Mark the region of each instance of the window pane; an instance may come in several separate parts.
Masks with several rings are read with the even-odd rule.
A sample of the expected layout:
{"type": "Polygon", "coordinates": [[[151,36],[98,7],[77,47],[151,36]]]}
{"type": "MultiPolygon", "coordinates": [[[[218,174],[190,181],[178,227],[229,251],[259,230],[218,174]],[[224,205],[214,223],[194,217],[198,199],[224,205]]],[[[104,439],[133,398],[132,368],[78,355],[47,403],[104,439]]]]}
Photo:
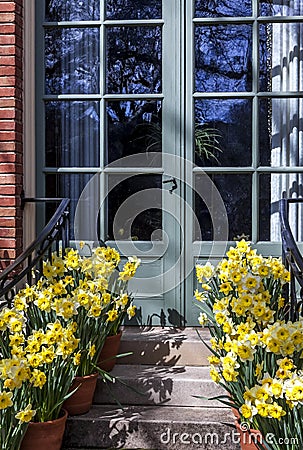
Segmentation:
{"type": "MultiPolygon", "coordinates": [[[[272,174],[262,174],[260,177],[260,233],[260,240],[277,242],[281,240],[280,231],[281,225],[279,215],[279,200],[282,198],[302,198],[303,194],[303,174],[299,173],[276,173],[272,174]]],[[[302,226],[303,220],[303,204],[289,204],[289,222],[296,241],[303,241],[303,230],[302,226]]]]}
{"type": "Polygon", "coordinates": [[[100,0],[85,0],[81,1],[77,0],[45,0],[45,21],[63,21],[100,20],[100,0]]]}
{"type": "Polygon", "coordinates": [[[260,76],[261,90],[266,91],[303,91],[303,86],[302,82],[303,78],[301,57],[303,50],[302,36],[303,32],[303,23],[274,23],[264,25],[260,27],[260,35],[261,39],[260,46],[260,55],[261,71],[260,76]]]}
{"type": "MultiPolygon", "coordinates": [[[[161,164],[160,157],[155,164],[153,157],[149,162],[148,155],[151,152],[161,152],[162,144],[162,122],[161,118],[162,114],[162,101],[132,101],[112,101],[107,103],[107,134],[108,142],[107,146],[108,150],[108,162],[112,162],[129,155],[146,152],[147,160],[142,162],[145,166],[153,164],[153,166],[161,164]]],[[[138,160],[138,164],[132,163],[133,166],[143,165],[138,160]]]]}
{"type": "Polygon", "coordinates": [[[138,175],[127,178],[127,175],[113,175],[109,177],[108,214],[108,239],[124,240],[128,239],[139,240],[151,240],[152,236],[154,241],[162,239],[162,195],[161,191],[162,187],[162,177],[159,175],[138,175]],[[155,189],[152,192],[147,189],[155,189]]]}
{"type": "Polygon", "coordinates": [[[45,36],[45,94],[87,94],[99,92],[100,61],[99,50],[99,29],[95,28],[88,29],[84,28],[62,29],[47,30],[45,36]]]}
{"type": "Polygon", "coordinates": [[[274,167],[282,167],[303,166],[303,138],[302,134],[303,128],[303,99],[297,98],[280,98],[276,99],[267,99],[259,101],[263,112],[263,119],[260,124],[260,137],[261,159],[262,165],[270,165],[274,167]],[[267,112],[267,118],[264,117],[267,112]]]}
{"type": "Polygon", "coordinates": [[[126,20],[131,19],[156,19],[161,18],[162,12],[162,0],[108,0],[106,3],[106,15],[108,19],[122,19],[126,20]]]}
{"type": "Polygon", "coordinates": [[[213,100],[197,100],[195,104],[195,129],[196,133],[195,160],[196,164],[200,166],[251,166],[252,126],[252,105],[251,100],[231,99],[215,99],[213,100]],[[202,137],[202,141],[199,135],[201,130],[206,130],[206,136],[202,137]],[[210,139],[208,142],[207,131],[209,130],[210,139]]]}
{"type": "MultiPolygon", "coordinates": [[[[45,177],[45,191],[46,197],[66,197],[71,199],[70,208],[70,239],[75,239],[75,220],[74,222],[76,208],[81,194],[88,182],[96,175],[92,174],[47,174],[45,177]]],[[[93,233],[98,225],[92,221],[90,222],[87,216],[79,219],[84,223],[78,223],[76,226],[82,230],[85,230],[86,235],[81,234],[80,238],[84,240],[92,238],[93,233]]],[[[92,212],[99,198],[99,181],[95,178],[91,188],[86,191],[85,201],[92,205],[92,212]]],[[[49,220],[57,207],[53,204],[46,204],[46,220],[49,220]]]]}
{"type": "Polygon", "coordinates": [[[45,110],[45,147],[46,151],[45,158],[45,163],[47,167],[92,167],[99,166],[99,144],[100,140],[99,131],[99,103],[95,102],[73,102],[63,101],[61,102],[52,102],[46,103],[45,110]]]}
{"type": "Polygon", "coordinates": [[[250,16],[252,13],[252,9],[251,0],[243,0],[239,1],[231,0],[195,0],[195,17],[210,17],[233,16],[250,16]]]}
{"type": "Polygon", "coordinates": [[[252,25],[213,25],[211,26],[197,26],[195,30],[195,87],[196,91],[203,92],[221,91],[232,92],[250,91],[252,88],[252,25]]]}
{"type": "Polygon", "coordinates": [[[161,27],[115,27],[107,29],[107,77],[107,93],[157,93],[161,92],[161,78],[162,68],[161,64],[162,46],[161,27]]]}
{"type": "MultiPolygon", "coordinates": [[[[247,175],[229,174],[225,175],[215,174],[209,174],[209,176],[219,191],[225,205],[227,213],[229,225],[229,240],[232,240],[236,237],[243,234],[251,239],[251,226],[252,214],[251,201],[252,197],[251,180],[251,176],[247,175]]],[[[195,196],[195,213],[198,219],[200,230],[195,230],[195,239],[199,239],[201,232],[202,240],[210,241],[213,240],[213,226],[211,216],[203,199],[197,193],[195,196]]],[[[195,181],[197,186],[201,180],[198,174],[195,181]]]]}
{"type": "Polygon", "coordinates": [[[299,16],[303,14],[303,4],[302,0],[296,1],[287,1],[275,0],[267,1],[269,0],[260,1],[260,14],[264,16],[293,16],[295,15],[299,16]]]}

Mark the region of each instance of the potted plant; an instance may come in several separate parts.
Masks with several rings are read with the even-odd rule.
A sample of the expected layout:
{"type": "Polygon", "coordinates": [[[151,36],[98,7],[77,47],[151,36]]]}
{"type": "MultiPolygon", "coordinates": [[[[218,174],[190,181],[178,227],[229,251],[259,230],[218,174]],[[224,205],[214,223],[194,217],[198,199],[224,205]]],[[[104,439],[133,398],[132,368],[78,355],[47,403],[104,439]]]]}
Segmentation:
{"type": "MultiPolygon", "coordinates": [[[[1,379],[0,383],[2,395],[8,406],[4,414],[6,426],[1,429],[5,436],[9,436],[8,448],[12,449],[33,450],[41,448],[41,440],[44,440],[47,432],[47,445],[49,450],[59,450],[61,446],[67,413],[62,411],[62,404],[67,397],[69,389],[77,369],[74,359],[74,353],[78,345],[78,341],[73,334],[74,330],[71,326],[64,327],[58,322],[48,323],[47,327],[34,329],[29,327],[24,311],[6,308],[0,312],[1,328],[1,379]],[[14,415],[16,409],[20,410],[14,415]],[[15,419],[19,420],[17,425],[15,419]]],[[[6,449],[6,443],[2,442],[2,448],[6,449]]]]}
{"type": "Polygon", "coordinates": [[[298,386],[302,367],[301,353],[303,348],[302,321],[292,323],[285,320],[287,310],[283,296],[283,285],[289,281],[290,274],[284,267],[279,258],[265,258],[252,249],[248,242],[243,240],[238,242],[235,248],[231,247],[224,259],[215,267],[208,263],[203,266],[197,265],[197,277],[202,289],[195,292],[201,311],[199,319],[201,325],[208,324],[211,336],[210,376],[227,391],[227,395],[217,397],[221,401],[237,410],[241,421],[250,423],[251,427],[259,430],[264,438],[271,431],[275,434],[271,443],[258,443],[256,448],[277,449],[290,448],[285,445],[276,443],[282,439],[286,441],[299,433],[302,438],[302,420],[297,408],[301,402],[295,400],[287,387],[293,384],[298,386]]]}
{"type": "MultiPolygon", "coordinates": [[[[64,255],[53,254],[51,260],[44,263],[43,276],[34,286],[23,289],[15,299],[15,305],[26,310],[29,326],[38,328],[47,326],[48,321],[57,321],[63,326],[69,326],[73,328],[78,345],[75,361],[77,365],[77,373],[71,390],[77,389],[74,395],[67,400],[64,405],[68,410],[70,414],[81,414],[88,411],[91,405],[98,374],[99,373],[109,380],[109,377],[97,365],[98,359],[108,333],[114,328],[116,320],[126,303],[126,295],[125,288],[126,278],[133,276],[140,262],[135,258],[130,258],[120,273],[117,269],[121,257],[117,251],[109,247],[100,247],[93,249],[89,257],[81,256],[77,249],[67,249],[64,255]]],[[[82,243],[82,248],[86,244],[82,243]]]]}

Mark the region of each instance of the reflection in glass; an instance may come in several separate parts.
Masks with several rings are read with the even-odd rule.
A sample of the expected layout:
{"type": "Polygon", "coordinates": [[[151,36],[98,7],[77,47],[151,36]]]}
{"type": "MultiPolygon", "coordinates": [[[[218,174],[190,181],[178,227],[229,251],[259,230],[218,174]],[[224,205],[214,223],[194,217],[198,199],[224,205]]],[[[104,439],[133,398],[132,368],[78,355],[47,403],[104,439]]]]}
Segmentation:
{"type": "Polygon", "coordinates": [[[107,239],[125,240],[129,239],[136,240],[146,240],[161,240],[162,238],[162,196],[161,192],[162,186],[162,177],[159,175],[139,175],[128,177],[122,174],[120,175],[113,175],[109,177],[108,214],[108,235],[107,239]],[[157,189],[149,193],[148,189],[157,189]]]}
{"type": "Polygon", "coordinates": [[[251,91],[252,87],[252,25],[212,25],[210,26],[197,26],[195,29],[195,87],[196,91],[203,92],[221,91],[232,92],[251,91]]]}
{"type": "MultiPolygon", "coordinates": [[[[133,154],[146,152],[147,156],[151,152],[161,152],[162,144],[162,130],[161,109],[162,105],[161,101],[153,101],[155,100],[145,101],[141,100],[135,101],[128,100],[124,101],[112,101],[107,103],[107,121],[108,127],[107,131],[108,143],[108,163],[123,157],[133,154]]],[[[158,165],[162,161],[157,161],[158,165]]],[[[147,161],[145,165],[149,165],[147,161]]]]}
{"type": "Polygon", "coordinates": [[[271,120],[272,108],[270,99],[260,99],[259,102],[259,161],[262,166],[266,165],[266,166],[270,165],[271,155],[272,140],[271,129],[271,120]]]}
{"type": "Polygon", "coordinates": [[[100,20],[100,0],[86,0],[82,1],[76,0],[45,0],[45,20],[57,22],[58,21],[79,21],[100,20]]]}
{"type": "Polygon", "coordinates": [[[270,0],[272,1],[264,0],[260,0],[260,15],[265,16],[299,16],[303,15],[303,4],[302,0],[295,1],[283,0],[270,0]]]}
{"type": "Polygon", "coordinates": [[[157,93],[161,92],[161,74],[162,70],[161,65],[162,46],[161,27],[114,27],[107,30],[107,74],[106,76],[108,93],[157,93]]]}
{"type": "MultiPolygon", "coordinates": [[[[75,213],[79,198],[88,182],[95,176],[97,175],[81,173],[82,174],[47,174],[45,178],[45,191],[46,197],[56,198],[61,197],[65,197],[70,198],[71,201],[70,206],[70,239],[75,239],[75,225],[74,221],[75,213]]],[[[94,208],[99,198],[99,182],[95,179],[91,189],[88,190],[84,200],[90,204],[94,208]]],[[[89,222],[89,221],[87,216],[82,218],[81,230],[85,230],[87,234],[82,236],[81,239],[86,240],[90,239],[98,224],[89,222]]],[[[46,222],[50,219],[56,208],[56,205],[47,203],[46,206],[46,222]]]]}
{"type": "Polygon", "coordinates": [[[230,17],[239,16],[252,16],[252,0],[243,0],[239,1],[231,0],[195,0],[195,17],[217,17],[232,16],[230,17]]]}
{"type": "MultiPolygon", "coordinates": [[[[198,166],[251,166],[252,144],[252,104],[251,100],[235,99],[208,99],[206,100],[197,100],[195,103],[195,125],[207,129],[211,129],[213,133],[217,133],[219,135],[211,150],[214,155],[208,155],[204,152],[199,152],[196,143],[195,154],[195,161],[198,166]]],[[[214,138],[210,137],[211,142],[214,138]]]]}
{"type": "Polygon", "coordinates": [[[279,240],[277,234],[277,228],[275,233],[273,232],[271,237],[270,227],[271,215],[272,213],[272,217],[278,219],[278,204],[275,205],[275,211],[273,210],[271,214],[271,190],[272,188],[271,183],[271,179],[272,175],[268,174],[261,174],[259,180],[259,206],[260,210],[259,219],[259,240],[264,241],[275,241],[279,240]]]}
{"type": "Polygon", "coordinates": [[[162,10],[162,0],[108,0],[106,3],[106,17],[113,20],[122,19],[126,20],[133,19],[157,19],[161,18],[162,10]]]}
{"type": "Polygon", "coordinates": [[[272,24],[268,23],[267,24],[263,24],[259,26],[259,47],[260,53],[259,76],[260,84],[259,89],[262,93],[272,89],[271,88],[272,78],[271,49],[272,39],[271,41],[272,31],[272,24]]]}
{"type": "Polygon", "coordinates": [[[263,118],[260,122],[260,147],[261,161],[262,165],[270,165],[274,167],[290,167],[297,166],[302,167],[303,161],[302,139],[301,137],[303,129],[303,99],[299,98],[277,98],[275,99],[264,99],[260,100],[260,110],[264,112],[263,118]]]}
{"type": "MultiPolygon", "coordinates": [[[[209,174],[209,176],[219,191],[224,203],[227,212],[229,227],[229,240],[232,240],[236,237],[243,234],[251,238],[251,228],[252,212],[251,201],[252,197],[251,186],[251,176],[247,175],[229,174],[225,175],[213,174],[209,174]]],[[[198,219],[202,236],[202,240],[213,241],[213,225],[211,216],[203,199],[197,193],[195,196],[195,213],[198,219]]],[[[196,190],[199,182],[202,182],[199,175],[196,175],[196,190]]],[[[195,239],[199,239],[199,230],[195,230],[195,239]]],[[[216,210],[213,210],[213,218],[215,219],[216,210]]]]}
{"type": "Polygon", "coordinates": [[[64,101],[60,102],[47,102],[45,108],[45,147],[46,151],[45,158],[45,163],[47,167],[92,167],[99,166],[99,144],[100,140],[99,133],[99,103],[95,102],[83,102],[79,101],[73,102],[64,101]]]}
{"type": "Polygon", "coordinates": [[[95,28],[71,28],[73,29],[65,28],[61,29],[50,29],[46,31],[45,38],[45,94],[84,94],[99,93],[100,58],[99,53],[99,29],[95,28]]]}

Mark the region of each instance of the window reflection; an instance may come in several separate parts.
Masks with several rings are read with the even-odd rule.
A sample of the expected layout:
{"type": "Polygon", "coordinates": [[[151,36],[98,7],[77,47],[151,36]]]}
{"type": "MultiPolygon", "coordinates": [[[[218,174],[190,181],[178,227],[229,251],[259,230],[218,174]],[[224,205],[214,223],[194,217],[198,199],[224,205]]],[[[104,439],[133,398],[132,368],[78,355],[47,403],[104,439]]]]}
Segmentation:
{"type": "Polygon", "coordinates": [[[162,0],[108,0],[106,3],[106,17],[109,19],[122,19],[126,20],[133,19],[157,19],[161,18],[162,8],[162,0]]]}
{"type": "Polygon", "coordinates": [[[109,180],[108,211],[108,239],[125,240],[129,239],[136,240],[143,240],[148,241],[153,237],[154,240],[162,240],[162,231],[162,177],[159,175],[139,175],[128,177],[127,180],[125,175],[110,175],[109,180]],[[151,192],[147,189],[156,189],[151,192]]]}
{"type": "Polygon", "coordinates": [[[196,100],[195,105],[196,141],[195,150],[195,161],[198,166],[250,166],[252,159],[252,101],[241,99],[212,99],[210,100],[196,100]],[[197,131],[206,129],[206,137],[203,139],[209,139],[210,147],[205,151],[199,151],[197,139],[197,131]],[[207,130],[210,130],[209,134],[207,130]]]}
{"type": "Polygon", "coordinates": [[[89,102],[58,101],[46,103],[45,110],[45,147],[46,151],[45,158],[46,167],[94,167],[99,166],[100,159],[99,156],[100,151],[99,146],[100,139],[99,132],[99,122],[100,118],[98,102],[89,102]]]}
{"type": "Polygon", "coordinates": [[[232,16],[230,17],[239,16],[252,16],[252,0],[243,0],[239,1],[231,0],[195,0],[195,17],[213,17],[232,16]]]}
{"type": "Polygon", "coordinates": [[[45,0],[45,21],[67,21],[100,20],[100,0],[87,0],[83,1],[75,0],[45,0]]]}
{"type": "MultiPolygon", "coordinates": [[[[46,197],[54,198],[65,197],[70,198],[70,239],[75,239],[75,225],[74,221],[75,213],[79,198],[83,190],[87,184],[95,174],[47,174],[45,178],[45,191],[46,197]]],[[[94,235],[95,227],[99,225],[91,222],[85,217],[80,217],[84,224],[80,224],[81,230],[86,230],[87,236],[82,235],[82,240],[89,239],[94,235]]],[[[88,190],[85,200],[93,205],[95,205],[99,198],[100,193],[99,184],[99,182],[92,183],[92,188],[88,190]]],[[[46,203],[46,224],[49,220],[56,209],[56,204],[46,203]]]]}
{"type": "Polygon", "coordinates": [[[61,29],[47,30],[45,36],[45,94],[90,94],[99,92],[100,63],[99,48],[99,29],[95,28],[71,28],[73,29],[65,28],[61,29]]]}
{"type": "Polygon", "coordinates": [[[161,92],[161,77],[162,67],[161,63],[162,47],[161,27],[114,27],[107,30],[107,71],[106,75],[107,89],[107,93],[157,93],[161,92]]]}
{"type": "Polygon", "coordinates": [[[147,157],[146,165],[162,164],[158,158],[157,162],[148,159],[148,154],[152,152],[161,152],[162,144],[162,124],[161,115],[162,117],[161,101],[113,101],[107,103],[107,111],[108,161],[111,162],[123,157],[133,154],[145,152],[147,157]]]}
{"type": "MultiPolygon", "coordinates": [[[[252,210],[251,203],[252,199],[251,176],[249,175],[229,174],[225,175],[217,174],[210,174],[209,176],[219,191],[224,202],[227,213],[229,226],[229,240],[232,240],[238,236],[244,234],[251,239],[251,232],[252,210]]],[[[195,230],[195,239],[200,239],[200,232],[203,240],[209,241],[213,240],[213,225],[210,214],[202,198],[196,194],[195,197],[195,213],[198,219],[200,230],[195,230]]],[[[201,180],[198,174],[195,181],[197,186],[201,180]]],[[[212,213],[214,218],[215,212],[212,213]]]]}
{"type": "Polygon", "coordinates": [[[213,25],[211,26],[197,26],[195,30],[195,90],[201,92],[224,91],[231,92],[250,91],[252,87],[252,25],[213,25]]]}

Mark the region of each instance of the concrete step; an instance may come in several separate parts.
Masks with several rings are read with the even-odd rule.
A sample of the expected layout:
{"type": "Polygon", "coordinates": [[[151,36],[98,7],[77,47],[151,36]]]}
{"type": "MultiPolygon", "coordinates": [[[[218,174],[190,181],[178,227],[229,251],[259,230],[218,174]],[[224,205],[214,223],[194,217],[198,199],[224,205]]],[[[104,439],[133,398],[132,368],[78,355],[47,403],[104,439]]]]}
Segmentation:
{"type": "Polygon", "coordinates": [[[217,401],[210,401],[206,399],[198,399],[193,396],[213,397],[225,393],[225,391],[211,380],[208,367],[186,366],[116,365],[111,373],[116,379],[115,383],[104,383],[100,377],[98,380],[94,398],[94,404],[116,404],[116,399],[118,399],[122,405],[148,405],[191,406],[221,407],[223,405],[217,401]],[[137,393],[138,390],[141,394],[137,393]]]}
{"type": "Polygon", "coordinates": [[[182,330],[171,328],[164,328],[156,327],[149,329],[142,329],[138,327],[126,327],[123,332],[119,353],[125,353],[132,352],[132,355],[116,359],[118,364],[152,365],[185,366],[209,366],[207,358],[210,354],[209,350],[202,342],[197,333],[198,330],[202,338],[208,342],[210,337],[208,329],[186,328],[182,330]]]}
{"type": "Polygon", "coordinates": [[[183,450],[187,449],[205,450],[236,450],[240,449],[234,426],[234,418],[229,408],[217,408],[161,406],[131,406],[121,409],[110,406],[93,406],[90,412],[81,416],[70,417],[67,421],[63,449],[116,449],[120,448],[131,449],[168,450],[173,449],[183,450]]]}

